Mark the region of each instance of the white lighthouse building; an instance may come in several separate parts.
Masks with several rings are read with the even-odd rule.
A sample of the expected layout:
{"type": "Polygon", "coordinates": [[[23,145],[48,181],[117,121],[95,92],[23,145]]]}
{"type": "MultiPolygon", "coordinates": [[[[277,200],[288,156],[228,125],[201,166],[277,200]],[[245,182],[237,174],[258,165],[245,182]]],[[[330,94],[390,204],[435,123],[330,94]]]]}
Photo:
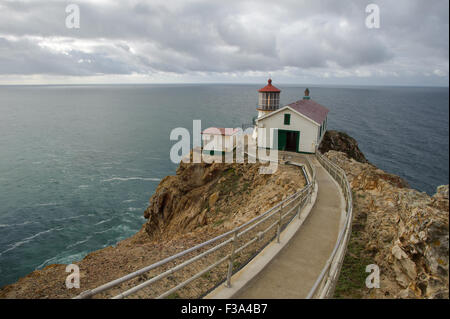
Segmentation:
{"type": "Polygon", "coordinates": [[[329,110],[323,106],[311,99],[309,95],[309,89],[305,90],[304,95],[302,99],[284,106],[280,108],[280,96],[281,90],[272,85],[272,81],[270,78],[267,85],[259,90],[258,103],[257,109],[258,115],[255,124],[255,129],[253,137],[257,140],[258,147],[282,150],[303,153],[314,153],[321,141],[327,128],[327,117],[329,110]]]}

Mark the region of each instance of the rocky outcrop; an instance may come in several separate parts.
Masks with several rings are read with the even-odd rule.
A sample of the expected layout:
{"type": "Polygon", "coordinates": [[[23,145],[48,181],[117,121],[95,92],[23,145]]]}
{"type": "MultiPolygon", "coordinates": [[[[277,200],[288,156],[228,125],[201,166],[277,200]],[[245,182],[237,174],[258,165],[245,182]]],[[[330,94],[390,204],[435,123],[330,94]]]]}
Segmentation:
{"type": "Polygon", "coordinates": [[[304,178],[296,168],[288,166],[280,166],[275,174],[259,174],[260,164],[238,163],[229,164],[215,163],[211,164],[203,163],[180,163],[175,176],[168,176],[162,180],[151,199],[150,203],[143,216],[148,219],[145,228],[150,238],[159,240],[169,238],[193,231],[200,227],[205,231],[205,229],[219,226],[226,228],[242,223],[271,207],[276,202],[302,188],[305,184],[304,178]]]}
{"type": "Polygon", "coordinates": [[[438,187],[436,194],[431,197],[425,193],[408,188],[406,183],[401,178],[383,171],[367,163],[362,163],[348,157],[342,152],[330,151],[325,154],[329,159],[344,169],[352,189],[354,205],[354,225],[359,230],[353,233],[350,241],[362,243],[363,247],[361,254],[358,258],[371,260],[380,267],[380,289],[373,289],[361,288],[363,296],[367,298],[449,298],[448,276],[449,266],[449,210],[448,185],[438,187]]]}
{"type": "Polygon", "coordinates": [[[333,130],[327,130],[319,146],[319,151],[323,154],[331,150],[342,152],[346,154],[350,158],[352,158],[359,162],[364,163],[368,163],[368,162],[363,153],[359,149],[357,141],[346,133],[333,130]]]}

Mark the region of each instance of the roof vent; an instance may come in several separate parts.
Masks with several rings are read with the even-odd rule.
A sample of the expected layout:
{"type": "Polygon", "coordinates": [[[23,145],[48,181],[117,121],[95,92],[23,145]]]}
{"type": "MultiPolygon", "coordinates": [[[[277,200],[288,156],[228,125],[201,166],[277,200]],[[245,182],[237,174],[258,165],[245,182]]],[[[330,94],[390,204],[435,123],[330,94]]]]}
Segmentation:
{"type": "Polygon", "coordinates": [[[309,93],[310,95],[310,92],[308,88],[306,88],[305,92],[304,90],[304,95],[303,99],[305,100],[309,100],[310,98],[309,93]]]}

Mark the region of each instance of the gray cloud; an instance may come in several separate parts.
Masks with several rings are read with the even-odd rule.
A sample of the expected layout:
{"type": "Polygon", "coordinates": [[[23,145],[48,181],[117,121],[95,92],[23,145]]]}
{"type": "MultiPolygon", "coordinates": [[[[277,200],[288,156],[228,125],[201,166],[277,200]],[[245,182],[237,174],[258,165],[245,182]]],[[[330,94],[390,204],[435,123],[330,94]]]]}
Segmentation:
{"type": "Polygon", "coordinates": [[[37,1],[4,1],[0,3],[0,75],[32,75],[91,76],[115,74],[121,75],[134,74],[155,75],[162,73],[189,76],[200,74],[211,80],[220,79],[229,74],[237,74],[249,78],[270,72],[284,79],[303,79],[372,77],[378,79],[389,77],[401,83],[410,76],[421,82],[433,78],[436,83],[448,83],[448,0],[425,0],[375,1],[381,8],[381,29],[369,29],[364,26],[366,3],[357,0],[339,1],[324,0],[308,1],[242,1],[232,0],[225,2],[204,0],[189,3],[185,1],[73,1],[79,4],[81,12],[81,29],[69,29],[65,28],[65,1],[37,1]]]}

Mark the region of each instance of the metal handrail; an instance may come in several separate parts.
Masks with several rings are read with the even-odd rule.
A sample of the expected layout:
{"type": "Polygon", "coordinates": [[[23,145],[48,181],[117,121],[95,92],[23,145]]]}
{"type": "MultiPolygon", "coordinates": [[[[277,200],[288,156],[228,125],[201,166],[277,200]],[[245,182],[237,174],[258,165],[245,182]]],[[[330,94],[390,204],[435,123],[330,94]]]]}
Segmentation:
{"type": "MultiPolygon", "coordinates": [[[[186,280],[157,297],[158,298],[164,298],[178,290],[207,272],[228,260],[228,266],[226,282],[226,286],[231,287],[231,277],[233,270],[233,264],[234,256],[252,244],[259,240],[274,227],[277,226],[276,240],[280,241],[281,228],[284,221],[294,210],[300,219],[301,211],[308,198],[311,202],[311,198],[314,188],[316,175],[315,170],[307,158],[305,167],[306,166],[311,177],[308,177],[303,165],[292,162],[286,163],[301,167],[307,184],[303,189],[289,196],[260,215],[255,217],[243,224],[225,233],[150,265],[124,276],[90,290],[84,291],[73,299],[79,299],[90,298],[95,295],[104,292],[138,276],[157,268],[188,254],[201,249],[211,244],[216,244],[207,250],[177,265],[172,267],[156,276],[117,295],[112,298],[117,299],[126,297],[164,278],[202,258],[222,248],[228,244],[232,244],[232,248],[231,252],[206,268],[198,272],[186,280]],[[268,226],[241,246],[237,248],[237,243],[238,239],[272,217],[277,214],[277,221],[268,226]],[[285,214],[281,211],[292,205],[285,214]],[[219,243],[215,243],[226,238],[231,235],[233,236],[219,243]]],[[[288,224],[293,218],[287,222],[288,224]]]]}
{"type": "Polygon", "coordinates": [[[346,218],[344,226],[340,232],[336,243],[330,256],[320,274],[307,296],[307,299],[313,298],[314,296],[318,298],[329,298],[333,295],[335,286],[336,285],[351,233],[353,210],[352,211],[353,205],[351,188],[346,175],[345,171],[338,166],[323,155],[316,148],[316,157],[319,162],[341,186],[346,204],[346,218]]]}

